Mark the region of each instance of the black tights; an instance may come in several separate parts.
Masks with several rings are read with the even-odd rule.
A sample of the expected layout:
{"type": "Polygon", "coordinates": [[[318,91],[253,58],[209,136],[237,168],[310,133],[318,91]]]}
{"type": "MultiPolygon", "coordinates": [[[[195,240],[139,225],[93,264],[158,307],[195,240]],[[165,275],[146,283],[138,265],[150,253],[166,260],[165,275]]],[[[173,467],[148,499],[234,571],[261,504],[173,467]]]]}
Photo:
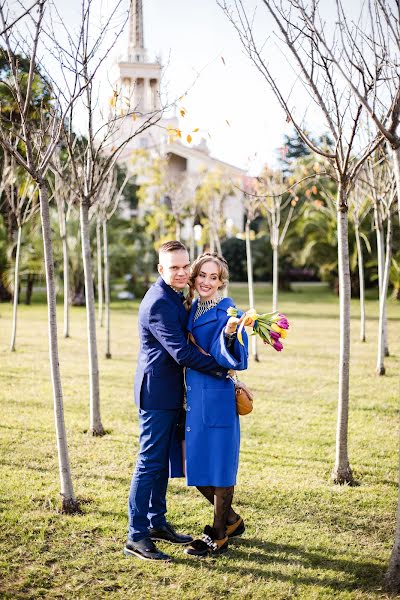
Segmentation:
{"type": "Polygon", "coordinates": [[[223,539],[226,534],[226,525],[235,523],[238,517],[231,505],[234,493],[234,486],[225,487],[203,486],[198,486],[197,488],[200,492],[214,507],[214,519],[213,526],[217,534],[217,539],[223,539]]]}

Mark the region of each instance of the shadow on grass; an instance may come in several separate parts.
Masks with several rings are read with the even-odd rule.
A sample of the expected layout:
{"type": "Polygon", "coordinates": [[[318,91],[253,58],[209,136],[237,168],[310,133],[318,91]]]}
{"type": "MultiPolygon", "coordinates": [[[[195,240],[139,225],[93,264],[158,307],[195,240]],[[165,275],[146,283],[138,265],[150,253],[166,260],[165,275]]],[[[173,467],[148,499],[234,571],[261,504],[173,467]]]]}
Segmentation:
{"type": "MultiPolygon", "coordinates": [[[[254,538],[243,539],[235,546],[231,545],[229,551],[231,557],[245,562],[245,566],[241,568],[235,564],[230,567],[229,560],[224,560],[222,568],[224,572],[245,576],[250,574],[256,577],[291,583],[296,586],[300,584],[330,588],[334,591],[341,590],[353,591],[357,589],[368,592],[376,591],[381,588],[386,568],[371,561],[363,561],[357,562],[333,556],[327,556],[322,553],[306,550],[300,546],[267,542],[263,542],[254,538]],[[277,571],[272,571],[271,566],[281,564],[287,567],[293,567],[296,571],[291,575],[277,571]],[[298,569],[314,569],[315,575],[300,574],[298,569]],[[343,577],[336,577],[324,571],[335,571],[343,577]]],[[[205,565],[214,570],[217,565],[217,559],[202,559],[192,560],[190,564],[197,568],[203,569],[205,565]]],[[[188,559],[182,558],[175,558],[174,562],[186,564],[188,559]]]]}

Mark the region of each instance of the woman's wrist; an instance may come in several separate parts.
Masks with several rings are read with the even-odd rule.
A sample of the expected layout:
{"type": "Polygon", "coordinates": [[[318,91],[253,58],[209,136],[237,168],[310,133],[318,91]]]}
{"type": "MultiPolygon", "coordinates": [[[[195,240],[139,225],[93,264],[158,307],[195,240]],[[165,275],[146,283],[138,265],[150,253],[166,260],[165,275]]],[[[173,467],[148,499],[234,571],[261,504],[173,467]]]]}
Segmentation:
{"type": "Polygon", "coordinates": [[[235,330],[233,331],[225,329],[224,332],[227,337],[234,338],[232,337],[236,336],[237,331],[235,330]]]}

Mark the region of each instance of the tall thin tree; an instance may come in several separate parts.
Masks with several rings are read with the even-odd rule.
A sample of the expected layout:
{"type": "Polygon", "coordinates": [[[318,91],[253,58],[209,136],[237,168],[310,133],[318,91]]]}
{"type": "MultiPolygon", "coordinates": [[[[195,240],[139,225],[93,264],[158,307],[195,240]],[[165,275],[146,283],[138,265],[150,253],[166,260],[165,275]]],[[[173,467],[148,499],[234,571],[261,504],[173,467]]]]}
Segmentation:
{"type": "MultiPolygon", "coordinates": [[[[44,16],[47,0],[40,0],[37,4],[37,11],[29,14],[29,22],[23,24],[31,28],[31,35],[26,36],[26,29],[22,32],[17,29],[8,27],[8,15],[3,4],[0,4],[0,21],[2,29],[1,39],[7,60],[8,70],[1,83],[11,90],[18,110],[18,118],[13,114],[2,112],[0,119],[0,144],[32,178],[38,185],[45,261],[48,314],[49,354],[54,406],[62,505],[63,512],[74,512],[79,508],[74,492],[72,481],[64,417],[63,400],[59,361],[56,315],[56,294],[52,239],[49,208],[49,190],[45,175],[47,167],[59,141],[67,112],[82,91],[76,78],[70,95],[61,97],[56,83],[49,84],[54,99],[53,105],[42,111],[40,117],[40,124],[32,121],[32,111],[37,109],[32,102],[34,80],[41,77],[37,62],[39,47],[43,34],[44,16]],[[29,57],[29,69],[27,78],[21,71],[17,51],[25,50],[25,55],[29,57]]],[[[65,64],[73,62],[77,68],[76,55],[64,56],[65,64]]]]}
{"type": "MultiPolygon", "coordinates": [[[[270,65],[265,57],[265,46],[256,42],[255,22],[249,16],[242,0],[235,0],[233,9],[227,0],[216,0],[237,32],[245,50],[274,93],[286,115],[286,119],[291,122],[303,141],[316,153],[324,157],[330,164],[337,183],[337,222],[340,310],[338,410],[335,461],[332,476],[336,483],[351,483],[353,478],[348,455],[349,382],[350,362],[350,305],[351,293],[348,236],[348,197],[363,163],[381,142],[380,137],[357,152],[359,144],[358,132],[362,122],[363,104],[354,100],[351,92],[345,84],[339,89],[334,65],[321,41],[325,39],[326,31],[319,10],[319,4],[314,1],[307,5],[297,0],[286,6],[276,0],[264,0],[263,4],[280,34],[285,54],[290,54],[293,60],[294,85],[298,79],[311,95],[332,137],[333,144],[329,145],[313,142],[292,107],[289,93],[285,96],[287,82],[280,80],[277,74],[273,74],[270,65]]],[[[349,79],[360,81],[364,94],[368,98],[374,88],[372,83],[367,85],[351,61],[347,59],[346,49],[337,41],[342,66],[349,74],[349,79]]],[[[341,25],[340,20],[336,25],[337,30],[341,25]]]]}

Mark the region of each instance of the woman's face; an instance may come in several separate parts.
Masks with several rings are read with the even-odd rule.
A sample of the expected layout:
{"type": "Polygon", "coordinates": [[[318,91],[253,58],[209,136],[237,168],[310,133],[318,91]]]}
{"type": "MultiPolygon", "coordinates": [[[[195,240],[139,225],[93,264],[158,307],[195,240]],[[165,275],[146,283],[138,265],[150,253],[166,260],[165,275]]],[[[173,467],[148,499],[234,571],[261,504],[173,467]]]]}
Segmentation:
{"type": "Polygon", "coordinates": [[[195,279],[195,288],[199,295],[201,300],[211,300],[218,296],[218,288],[223,284],[219,277],[219,269],[216,263],[210,260],[204,263],[201,267],[199,273],[195,279]]]}

